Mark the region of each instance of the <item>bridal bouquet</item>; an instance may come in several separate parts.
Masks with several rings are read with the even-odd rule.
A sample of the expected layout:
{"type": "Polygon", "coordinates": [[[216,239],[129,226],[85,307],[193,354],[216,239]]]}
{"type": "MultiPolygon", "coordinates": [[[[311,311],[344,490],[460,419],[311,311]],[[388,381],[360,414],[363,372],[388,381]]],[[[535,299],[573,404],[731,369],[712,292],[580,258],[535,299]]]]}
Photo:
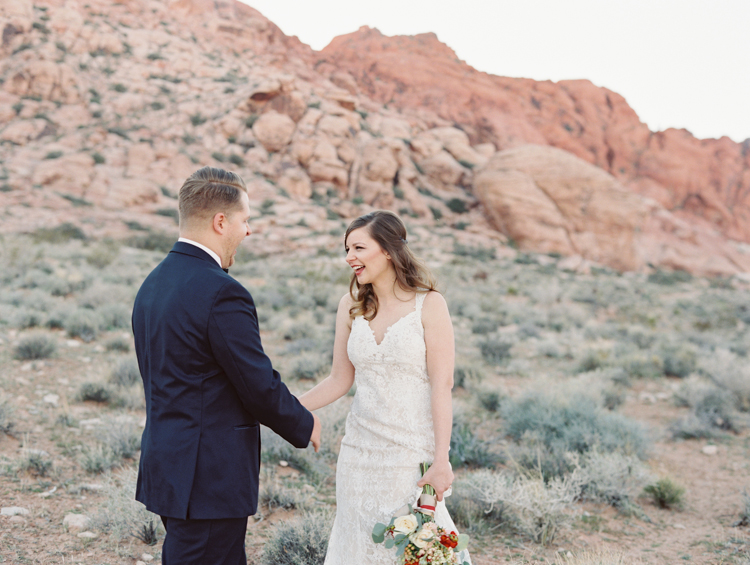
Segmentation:
{"type": "MultiPolygon", "coordinates": [[[[425,485],[415,508],[407,504],[399,515],[393,517],[388,525],[377,523],[373,529],[372,538],[375,543],[384,543],[386,548],[395,548],[400,565],[459,565],[458,554],[467,547],[469,538],[466,534],[459,535],[454,532],[449,532],[434,522],[435,500],[435,490],[429,485],[425,485]]],[[[423,475],[430,465],[423,463],[419,466],[423,475]]],[[[468,565],[465,561],[462,565],[468,565]]]]}

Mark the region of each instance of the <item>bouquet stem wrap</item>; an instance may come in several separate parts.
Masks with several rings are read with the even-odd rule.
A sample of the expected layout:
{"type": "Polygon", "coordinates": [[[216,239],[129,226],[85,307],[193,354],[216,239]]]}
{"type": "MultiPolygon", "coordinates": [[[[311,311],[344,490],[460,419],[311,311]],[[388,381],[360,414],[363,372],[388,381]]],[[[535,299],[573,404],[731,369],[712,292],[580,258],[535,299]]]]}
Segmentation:
{"type": "MultiPolygon", "coordinates": [[[[435,508],[436,510],[436,502],[435,489],[430,485],[428,484],[423,487],[421,495],[419,497],[416,510],[434,519],[435,508]]],[[[420,470],[423,477],[431,465],[428,463],[424,462],[420,464],[420,470]]]]}

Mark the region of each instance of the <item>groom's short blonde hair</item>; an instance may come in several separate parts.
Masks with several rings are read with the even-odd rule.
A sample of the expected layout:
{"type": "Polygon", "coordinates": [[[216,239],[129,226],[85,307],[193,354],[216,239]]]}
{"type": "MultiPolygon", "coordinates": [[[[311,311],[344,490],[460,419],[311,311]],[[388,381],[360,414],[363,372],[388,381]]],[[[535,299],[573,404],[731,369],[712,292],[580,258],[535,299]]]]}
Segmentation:
{"type": "Polygon", "coordinates": [[[179,190],[179,215],[181,228],[195,220],[204,220],[213,217],[217,212],[222,212],[228,215],[240,208],[240,199],[243,192],[247,193],[247,188],[242,178],[235,173],[218,168],[206,166],[193,173],[185,182],[179,190]]]}

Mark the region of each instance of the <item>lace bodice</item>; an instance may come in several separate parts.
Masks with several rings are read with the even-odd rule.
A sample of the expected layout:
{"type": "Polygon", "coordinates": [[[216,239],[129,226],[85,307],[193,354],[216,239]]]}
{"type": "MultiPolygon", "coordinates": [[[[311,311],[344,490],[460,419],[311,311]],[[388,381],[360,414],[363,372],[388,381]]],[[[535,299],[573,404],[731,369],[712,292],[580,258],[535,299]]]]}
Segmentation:
{"type": "Polygon", "coordinates": [[[386,331],[380,344],[376,343],[375,335],[366,319],[360,316],[353,320],[347,350],[349,358],[355,368],[355,381],[357,389],[347,423],[347,434],[344,440],[348,445],[356,446],[361,444],[390,445],[394,443],[431,459],[434,453],[434,438],[430,397],[430,388],[426,365],[426,350],[421,315],[422,305],[426,295],[421,293],[416,296],[415,309],[391,325],[386,331]]]}
{"type": "MultiPolygon", "coordinates": [[[[349,565],[354,562],[372,565],[392,565],[396,563],[395,552],[373,542],[371,538],[372,529],[376,522],[388,523],[393,515],[406,504],[414,504],[421,490],[417,485],[420,476],[419,463],[433,461],[435,446],[431,401],[431,393],[426,361],[426,349],[421,313],[426,293],[417,293],[414,310],[388,327],[379,345],[367,320],[360,316],[353,320],[347,347],[348,356],[355,369],[356,393],[346,423],[346,432],[341,444],[336,476],[337,512],[324,565],[349,565]]],[[[436,510],[436,521],[445,527],[456,530],[442,501],[436,510]]]]}

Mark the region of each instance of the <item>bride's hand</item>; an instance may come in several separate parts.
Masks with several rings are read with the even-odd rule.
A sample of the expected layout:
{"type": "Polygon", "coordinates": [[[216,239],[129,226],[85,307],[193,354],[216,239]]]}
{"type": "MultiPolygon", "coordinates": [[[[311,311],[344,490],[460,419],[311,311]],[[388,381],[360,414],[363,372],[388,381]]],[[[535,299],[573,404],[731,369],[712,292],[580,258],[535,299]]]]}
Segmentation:
{"type": "Polygon", "coordinates": [[[420,488],[429,483],[435,490],[437,500],[442,502],[444,492],[450,488],[454,479],[454,475],[451,467],[448,461],[433,463],[417,484],[420,488]]]}

